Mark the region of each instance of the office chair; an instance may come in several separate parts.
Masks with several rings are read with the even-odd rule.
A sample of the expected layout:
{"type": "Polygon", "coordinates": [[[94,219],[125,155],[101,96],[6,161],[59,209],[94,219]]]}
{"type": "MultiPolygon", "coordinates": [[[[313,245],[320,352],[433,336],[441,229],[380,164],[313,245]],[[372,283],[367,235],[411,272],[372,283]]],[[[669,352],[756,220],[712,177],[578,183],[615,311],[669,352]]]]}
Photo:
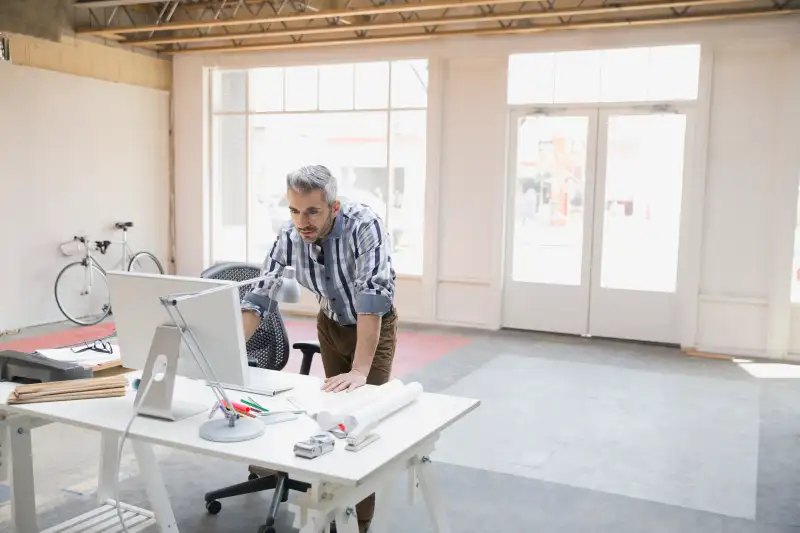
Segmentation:
{"type": "MultiPolygon", "coordinates": [[[[280,503],[288,500],[288,490],[306,491],[310,485],[289,479],[287,474],[250,465],[248,481],[206,493],[205,497],[206,507],[209,513],[216,514],[222,510],[219,499],[275,489],[265,524],[259,528],[259,533],[275,533],[274,524],[280,503]]],[[[247,343],[248,366],[281,371],[287,364],[290,353],[288,335],[280,313],[276,311],[267,315],[247,343]]],[[[201,273],[201,277],[237,281],[252,279],[260,275],[260,267],[244,263],[223,263],[212,266],[201,273]]],[[[292,344],[293,348],[301,351],[303,356],[300,374],[309,375],[314,354],[321,352],[318,341],[305,341],[292,344]]],[[[239,287],[241,299],[250,290],[249,286],[239,287]]]]}

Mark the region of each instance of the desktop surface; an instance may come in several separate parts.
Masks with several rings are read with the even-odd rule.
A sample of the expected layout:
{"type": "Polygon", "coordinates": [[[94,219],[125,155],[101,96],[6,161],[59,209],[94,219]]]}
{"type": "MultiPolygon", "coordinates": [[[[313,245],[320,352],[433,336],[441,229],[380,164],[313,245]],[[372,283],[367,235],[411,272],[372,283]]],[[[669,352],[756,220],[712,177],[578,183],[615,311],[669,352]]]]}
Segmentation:
{"type": "MultiPolygon", "coordinates": [[[[253,440],[233,443],[210,442],[199,437],[198,429],[208,418],[208,414],[215,401],[214,394],[204,382],[179,377],[176,383],[176,397],[207,404],[210,410],[196,416],[173,422],[139,416],[131,427],[130,436],[156,444],[287,472],[294,480],[310,482],[318,478],[346,485],[356,485],[379,468],[442,429],[454,423],[479,405],[479,400],[424,392],[416,401],[379,424],[374,430],[381,435],[378,440],[357,452],[345,451],[345,440],[337,439],[335,451],[311,460],[294,456],[293,445],[320,431],[314,419],[301,414],[296,420],[266,426],[265,434],[253,440]]],[[[16,384],[0,382],[0,403],[4,410],[97,430],[123,431],[131,413],[135,390],[124,397],[21,405],[3,405],[16,384]]],[[[269,388],[279,384],[293,386],[292,390],[273,397],[250,394],[258,403],[271,410],[295,409],[286,398],[316,402],[329,398],[331,402],[340,401],[344,393],[320,393],[321,381],[317,377],[253,368],[249,368],[251,386],[269,388]]],[[[242,393],[230,392],[232,402],[248,396],[242,393]]]]}

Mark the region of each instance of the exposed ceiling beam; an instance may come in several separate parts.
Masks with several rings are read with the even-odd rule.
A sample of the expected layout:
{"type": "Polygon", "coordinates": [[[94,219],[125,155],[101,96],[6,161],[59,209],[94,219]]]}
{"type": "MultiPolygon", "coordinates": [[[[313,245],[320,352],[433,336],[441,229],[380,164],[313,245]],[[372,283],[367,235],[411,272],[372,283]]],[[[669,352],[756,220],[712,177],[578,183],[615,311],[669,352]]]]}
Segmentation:
{"type": "Polygon", "coordinates": [[[349,45],[368,42],[373,44],[405,42],[414,42],[449,37],[474,36],[490,36],[516,34],[528,34],[568,30],[577,30],[662,25],[667,24],[741,19],[791,15],[800,12],[800,7],[757,11],[700,15],[689,15],[631,20],[591,21],[526,27],[502,28],[495,27],[393,36],[361,37],[338,39],[245,45],[164,50],[164,53],[173,55],[230,52],[272,51],[279,50],[349,45]]]}
{"type": "Polygon", "coordinates": [[[166,0],[88,0],[84,1],[74,2],[73,7],[78,8],[88,8],[92,9],[97,8],[115,7],[128,6],[140,4],[145,4],[162,3],[166,0]]]}
{"type": "MultiPolygon", "coordinates": [[[[322,10],[310,13],[306,12],[298,12],[280,16],[263,17],[255,18],[206,21],[189,21],[158,25],[134,26],[106,28],[77,28],[76,33],[84,35],[95,35],[99,36],[117,34],[176,30],[201,29],[244,25],[313,20],[388,14],[405,13],[424,11],[509,4],[519,4],[522,0],[427,0],[417,3],[394,5],[388,4],[383,6],[333,10],[322,10]]],[[[544,4],[547,0],[535,0],[530,3],[544,4]]]]}
{"type": "Polygon", "coordinates": [[[347,32],[385,30],[477,23],[523,20],[533,20],[560,17],[626,13],[662,9],[751,3],[757,0],[688,0],[662,1],[648,1],[632,4],[564,9],[558,9],[536,12],[515,11],[511,12],[446,17],[433,19],[421,19],[380,23],[368,23],[345,26],[330,25],[323,27],[303,27],[257,32],[220,34],[200,36],[187,36],[123,41],[125,45],[150,46],[170,44],[192,44],[234,39],[238,41],[262,38],[347,32]]]}

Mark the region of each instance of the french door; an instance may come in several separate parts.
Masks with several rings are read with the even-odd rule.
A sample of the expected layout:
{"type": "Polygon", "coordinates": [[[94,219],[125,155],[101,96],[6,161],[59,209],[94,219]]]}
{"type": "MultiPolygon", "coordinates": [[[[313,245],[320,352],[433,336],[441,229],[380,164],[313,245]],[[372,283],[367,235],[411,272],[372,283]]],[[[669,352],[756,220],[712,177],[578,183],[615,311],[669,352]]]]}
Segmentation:
{"type": "Polygon", "coordinates": [[[689,114],[681,111],[648,108],[559,110],[553,109],[513,113],[509,138],[509,205],[507,254],[504,288],[503,325],[508,327],[582,335],[678,343],[677,283],[681,212],[689,114]]]}

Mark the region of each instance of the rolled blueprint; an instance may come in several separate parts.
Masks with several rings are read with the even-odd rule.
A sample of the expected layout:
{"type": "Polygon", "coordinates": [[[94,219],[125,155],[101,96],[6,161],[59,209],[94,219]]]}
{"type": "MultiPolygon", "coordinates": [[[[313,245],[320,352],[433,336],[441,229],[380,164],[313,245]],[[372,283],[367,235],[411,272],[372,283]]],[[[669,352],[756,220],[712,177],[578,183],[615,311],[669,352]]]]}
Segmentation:
{"type": "Polygon", "coordinates": [[[394,389],[387,393],[376,398],[373,402],[358,409],[352,415],[354,425],[346,427],[347,436],[349,440],[358,441],[367,436],[368,432],[379,422],[415,401],[423,392],[422,385],[416,381],[398,389],[394,389]]]}
{"type": "Polygon", "coordinates": [[[395,379],[378,387],[361,388],[351,392],[352,396],[347,397],[330,408],[318,411],[316,415],[316,419],[322,429],[327,431],[342,425],[349,429],[354,423],[353,414],[360,408],[388,395],[393,391],[403,390],[404,385],[400,380],[395,379]]]}

